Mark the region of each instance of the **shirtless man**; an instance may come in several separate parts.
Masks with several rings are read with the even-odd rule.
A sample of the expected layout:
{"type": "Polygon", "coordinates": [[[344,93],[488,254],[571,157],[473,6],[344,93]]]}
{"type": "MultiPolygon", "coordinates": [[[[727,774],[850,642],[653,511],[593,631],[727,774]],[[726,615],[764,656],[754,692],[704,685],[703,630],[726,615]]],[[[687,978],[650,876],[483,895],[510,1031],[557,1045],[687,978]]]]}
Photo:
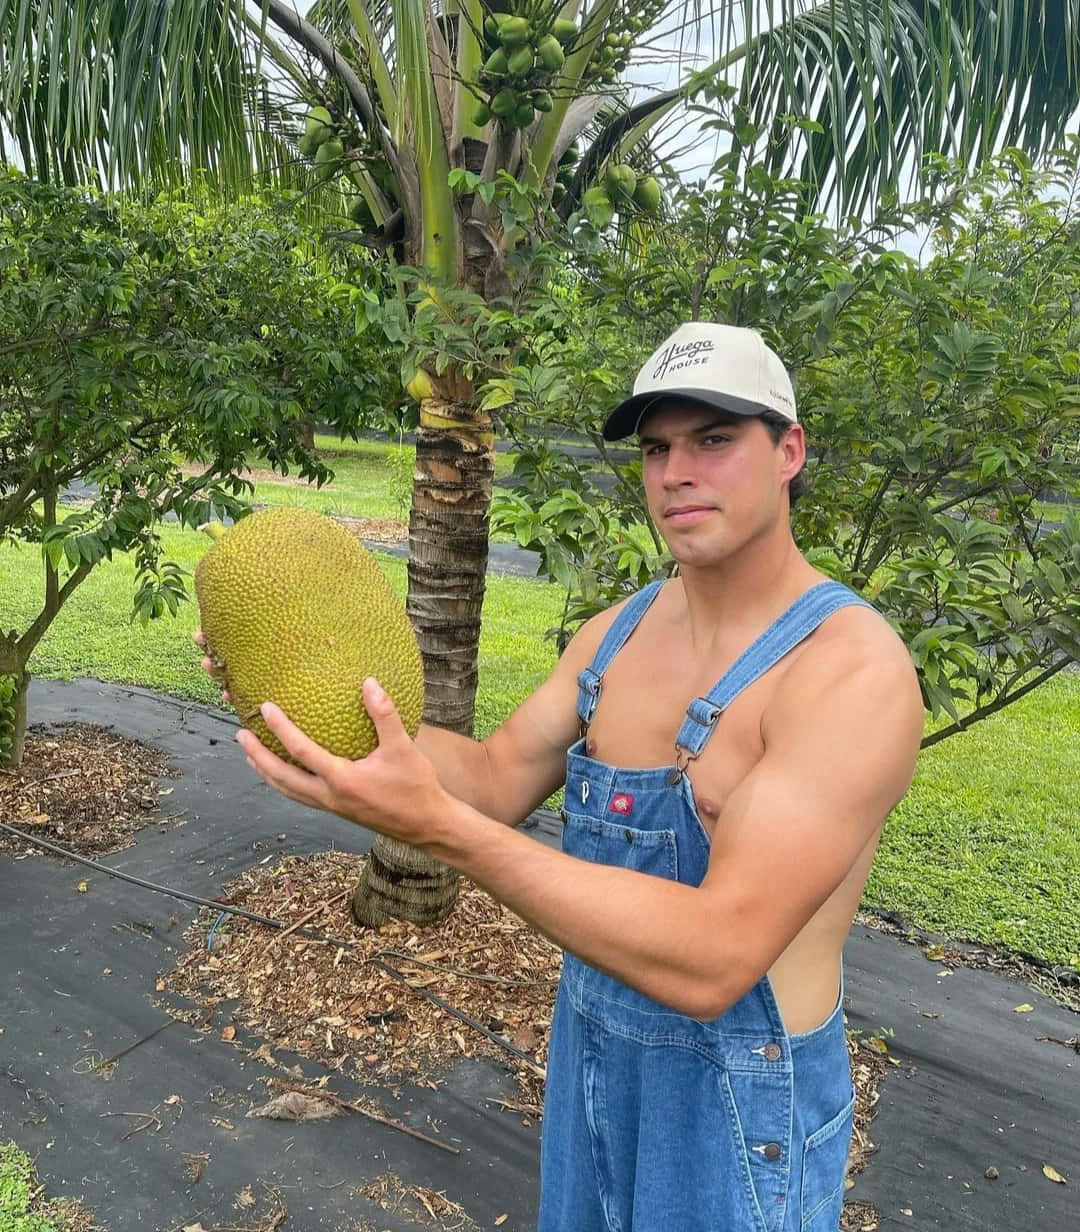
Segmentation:
{"type": "Polygon", "coordinates": [[[540,1232],[837,1232],[854,1096],[844,1040],[841,955],[885,818],[909,785],[924,724],[920,690],[906,649],[880,614],[811,567],[792,541],[788,490],[805,463],[805,445],[788,374],[754,331],[693,322],[678,329],[643,366],[630,396],[607,419],[606,439],[638,435],[648,507],[680,571],[592,619],[575,636],[549,679],[483,743],[424,725],[410,741],[385,693],[369,678],[363,693],[381,742],[370,757],[351,764],[307,739],[274,705],[263,706],[268,725],[304,768],[287,765],[244,730],[237,736],[255,770],[282,794],[415,844],[480,884],[566,951],[551,1037],[542,1143],[540,1232]],[[512,828],[565,782],[564,850],[554,851],[512,828]]]}

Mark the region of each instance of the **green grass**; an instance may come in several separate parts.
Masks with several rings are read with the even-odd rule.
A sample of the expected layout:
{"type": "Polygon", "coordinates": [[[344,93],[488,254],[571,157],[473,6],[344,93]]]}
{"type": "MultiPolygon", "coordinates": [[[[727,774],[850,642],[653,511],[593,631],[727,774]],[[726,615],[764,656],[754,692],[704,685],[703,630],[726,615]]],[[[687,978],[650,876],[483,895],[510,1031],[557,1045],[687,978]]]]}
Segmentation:
{"type": "MultiPolygon", "coordinates": [[[[288,483],[272,482],[257,483],[251,502],[257,504],[299,504],[330,515],[363,518],[390,518],[407,521],[408,509],[399,485],[395,483],[394,455],[399,448],[396,442],[340,440],[334,437],[317,435],[315,441],[321,460],[334,471],[334,478],[321,488],[299,481],[291,474],[288,483]]],[[[514,461],[507,454],[496,454],[495,473],[498,478],[510,473],[514,461]]],[[[405,474],[411,478],[415,449],[406,443],[402,448],[407,459],[405,474]]],[[[253,466],[265,466],[263,461],[253,459],[253,466]]]]}
{"type": "Polygon", "coordinates": [[[49,1203],[44,1210],[36,1196],[37,1188],[32,1160],[12,1142],[0,1143],[0,1232],[61,1232],[70,1225],[63,1211],[49,1203]]]}
{"type": "MultiPolygon", "coordinates": [[[[1063,674],[999,714],[923,752],[911,792],[889,819],[864,900],[868,907],[898,911],[918,927],[1036,955],[1050,962],[1080,966],[1080,815],[1076,787],[1080,780],[1080,673],[1063,674]]],[[[97,568],[64,608],[35,653],[30,667],[39,677],[86,677],[130,683],[213,704],[220,701],[216,685],[201,673],[190,636],[198,618],[194,603],[146,628],[129,622],[133,577],[131,562],[120,559],[97,568]]],[[[490,577],[485,601],[476,728],[479,737],[488,734],[547,676],[555,661],[554,644],[543,635],[558,622],[562,596],[557,587],[523,579],[490,577]]],[[[42,573],[37,550],[0,545],[0,628],[24,628],[40,605],[42,573]]],[[[204,536],[166,526],[161,532],[167,554],[191,571],[207,546],[204,536]]],[[[405,591],[405,563],[383,554],[380,558],[399,596],[405,591]]]]}
{"type": "Polygon", "coordinates": [[[964,732],[922,751],[912,789],[890,817],[868,883],[865,900],[874,907],[898,911],[925,929],[1032,954],[1051,962],[1080,967],[1080,803],[1080,673],[1061,674],[1021,700],[964,732]]]}

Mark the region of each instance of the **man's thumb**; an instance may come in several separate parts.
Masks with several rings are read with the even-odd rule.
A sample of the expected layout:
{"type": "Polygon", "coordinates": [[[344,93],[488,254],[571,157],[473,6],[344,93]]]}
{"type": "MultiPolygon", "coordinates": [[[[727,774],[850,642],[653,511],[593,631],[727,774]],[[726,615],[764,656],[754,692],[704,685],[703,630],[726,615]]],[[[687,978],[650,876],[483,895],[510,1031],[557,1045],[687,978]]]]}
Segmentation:
{"type": "Polygon", "coordinates": [[[402,727],[392,699],[388,693],[380,686],[375,678],[368,676],[363,683],[363,695],[365,707],[374,723],[381,742],[384,737],[392,734],[402,727]]]}

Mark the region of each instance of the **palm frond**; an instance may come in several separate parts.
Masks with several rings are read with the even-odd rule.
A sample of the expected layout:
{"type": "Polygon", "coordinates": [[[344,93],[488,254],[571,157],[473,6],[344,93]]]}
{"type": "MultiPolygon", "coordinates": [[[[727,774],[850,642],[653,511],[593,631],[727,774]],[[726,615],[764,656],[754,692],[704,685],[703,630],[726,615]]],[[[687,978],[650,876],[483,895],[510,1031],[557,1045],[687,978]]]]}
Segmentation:
{"type": "Polygon", "coordinates": [[[972,165],[1003,146],[1020,145],[1034,153],[1059,143],[1080,100],[1077,46],[1080,39],[1080,4],[1073,0],[1052,4],[1013,0],[839,0],[814,6],[763,32],[748,46],[738,103],[768,141],[756,150],[774,172],[792,172],[812,182],[841,208],[859,210],[884,193],[901,191],[919,180],[929,151],[942,152],[972,165]],[[777,116],[813,117],[823,131],[810,134],[793,124],[777,125],[777,116]]]}
{"type": "Polygon", "coordinates": [[[254,119],[254,65],[246,53],[242,0],[205,3],[189,0],[0,0],[0,123],[10,131],[28,170],[43,178],[71,181],[96,180],[106,185],[141,182],[151,176],[174,179],[180,167],[205,168],[225,178],[247,179],[254,163],[249,135],[254,119]]]}

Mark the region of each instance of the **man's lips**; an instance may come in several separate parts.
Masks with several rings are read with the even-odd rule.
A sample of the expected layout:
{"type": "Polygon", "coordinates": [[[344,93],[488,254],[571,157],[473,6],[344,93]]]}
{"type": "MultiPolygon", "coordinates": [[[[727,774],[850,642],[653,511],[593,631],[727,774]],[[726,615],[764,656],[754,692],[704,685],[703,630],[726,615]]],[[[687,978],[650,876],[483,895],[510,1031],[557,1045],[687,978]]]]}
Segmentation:
{"type": "Polygon", "coordinates": [[[699,520],[715,511],[712,506],[695,505],[672,507],[668,509],[664,513],[665,520],[681,523],[699,520]]]}

